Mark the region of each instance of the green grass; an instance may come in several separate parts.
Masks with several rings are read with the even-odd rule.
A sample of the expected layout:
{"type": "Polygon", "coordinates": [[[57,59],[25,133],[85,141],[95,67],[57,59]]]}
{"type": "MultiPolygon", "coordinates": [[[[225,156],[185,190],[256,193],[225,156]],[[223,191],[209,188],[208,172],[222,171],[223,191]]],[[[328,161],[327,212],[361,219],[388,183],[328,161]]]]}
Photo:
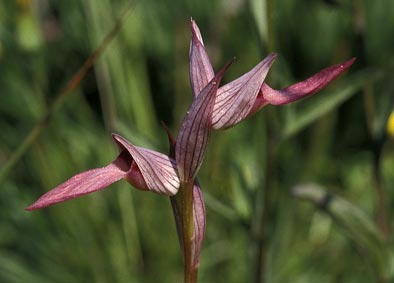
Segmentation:
{"type": "MultiPolygon", "coordinates": [[[[189,20],[192,15],[200,26],[208,52],[216,70],[235,55],[237,59],[223,80],[228,81],[243,73],[273,50],[280,54],[267,80],[278,89],[306,77],[327,66],[354,57],[358,59],[349,72],[315,97],[284,107],[268,106],[251,119],[227,131],[213,133],[206,158],[199,175],[207,206],[207,232],[202,253],[199,282],[256,282],[256,266],[259,243],[265,242],[265,282],[390,282],[393,278],[392,224],[394,188],[393,139],[385,134],[387,117],[394,108],[394,37],[394,2],[369,0],[343,1],[280,0],[222,1],[137,1],[114,39],[77,88],[64,99],[34,140],[3,178],[0,187],[0,282],[10,283],[31,282],[182,282],[182,260],[168,198],[135,190],[123,181],[101,192],[36,212],[22,210],[42,194],[78,172],[107,164],[114,159],[117,150],[109,134],[115,131],[139,145],[166,153],[168,145],[159,121],[165,121],[175,133],[192,99],[188,75],[189,20]],[[292,187],[305,183],[318,184],[328,192],[338,197],[329,209],[321,210],[292,196],[292,187]],[[376,193],[379,189],[383,192],[389,231],[376,222],[376,213],[383,212],[376,193]],[[379,157],[380,167],[373,162],[379,157]]],[[[58,94],[105,37],[127,5],[126,1],[73,1],[2,1],[0,5],[0,175],[29,133],[46,113],[58,94]]]]}

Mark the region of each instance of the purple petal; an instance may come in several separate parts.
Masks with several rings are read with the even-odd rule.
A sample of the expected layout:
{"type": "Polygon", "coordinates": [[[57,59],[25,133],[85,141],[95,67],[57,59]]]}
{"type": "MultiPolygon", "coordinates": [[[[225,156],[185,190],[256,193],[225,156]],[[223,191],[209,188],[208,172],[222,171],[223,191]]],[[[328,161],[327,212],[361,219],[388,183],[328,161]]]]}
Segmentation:
{"type": "Polygon", "coordinates": [[[104,188],[117,181],[125,177],[128,171],[124,171],[122,167],[118,165],[118,161],[121,157],[119,156],[117,160],[105,167],[91,170],[78,174],[69,179],[69,180],[53,189],[42,196],[34,203],[25,210],[34,210],[42,208],[91,193],[104,188]]]}
{"type": "Polygon", "coordinates": [[[201,189],[196,179],[193,190],[193,210],[194,224],[193,247],[193,268],[197,268],[199,264],[199,260],[201,252],[203,240],[205,235],[206,225],[206,214],[204,201],[201,189]]]}
{"type": "Polygon", "coordinates": [[[194,179],[201,164],[204,156],[211,129],[213,107],[215,102],[216,94],[219,84],[224,73],[230,65],[231,61],[216,75],[194,100],[190,108],[185,117],[179,132],[176,142],[175,152],[176,160],[180,181],[186,183],[194,179]]]}
{"type": "Polygon", "coordinates": [[[217,130],[231,127],[237,124],[247,117],[254,104],[260,89],[270,68],[276,57],[276,53],[272,53],[263,60],[250,71],[237,79],[218,89],[212,120],[213,128],[217,130]]]}
{"type": "Polygon", "coordinates": [[[213,79],[214,75],[214,71],[211,64],[208,56],[205,50],[201,34],[199,29],[197,25],[194,20],[191,20],[191,24],[192,36],[190,46],[189,58],[190,62],[190,77],[191,85],[194,96],[197,96],[209,82],[213,79]]]}
{"type": "MultiPolygon", "coordinates": [[[[149,190],[160,194],[169,195],[173,195],[177,193],[180,183],[175,168],[176,168],[175,161],[171,159],[166,155],[147,149],[135,146],[119,135],[113,134],[113,137],[118,144],[121,150],[126,150],[131,155],[133,160],[137,166],[142,175],[147,187],[149,190]]],[[[133,176],[127,175],[126,178],[127,180],[131,179],[131,184],[133,181],[133,176]]]]}
{"type": "Polygon", "coordinates": [[[277,90],[273,89],[264,83],[261,88],[260,92],[253,107],[248,116],[251,116],[267,104],[280,105],[287,104],[301,99],[316,93],[325,87],[350,67],[357,58],[352,58],[346,62],[328,67],[324,69],[307,79],[301,82],[299,82],[281,90],[277,90]]]}

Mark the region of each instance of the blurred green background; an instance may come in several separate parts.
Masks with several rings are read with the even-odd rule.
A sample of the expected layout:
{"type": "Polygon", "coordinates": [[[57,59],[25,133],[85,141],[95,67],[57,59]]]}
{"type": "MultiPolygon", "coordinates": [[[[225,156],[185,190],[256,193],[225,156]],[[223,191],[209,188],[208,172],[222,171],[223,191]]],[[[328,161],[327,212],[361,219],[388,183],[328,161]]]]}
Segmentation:
{"type": "Polygon", "coordinates": [[[394,166],[394,121],[388,122],[394,107],[394,0],[235,0],[133,1],[131,13],[123,21],[113,40],[76,89],[59,102],[56,98],[84,62],[112,29],[118,17],[130,3],[123,0],[62,0],[7,0],[0,2],[0,281],[9,283],[32,282],[182,282],[181,255],[168,198],[136,190],[122,181],[101,192],[35,212],[25,212],[25,208],[42,194],[78,172],[106,165],[114,159],[117,151],[109,133],[116,132],[141,146],[167,152],[168,144],[160,123],[162,119],[176,133],[192,98],[188,75],[189,21],[192,16],[199,24],[208,52],[216,70],[235,55],[237,59],[224,78],[227,82],[248,70],[273,50],[279,54],[267,80],[273,87],[280,88],[304,79],[325,67],[355,57],[359,58],[349,71],[314,97],[283,107],[267,106],[254,117],[227,131],[213,133],[206,158],[199,175],[207,205],[207,232],[202,253],[199,282],[297,282],[394,282],[393,242],[394,166]],[[31,129],[36,129],[37,137],[26,141],[31,129]]]}

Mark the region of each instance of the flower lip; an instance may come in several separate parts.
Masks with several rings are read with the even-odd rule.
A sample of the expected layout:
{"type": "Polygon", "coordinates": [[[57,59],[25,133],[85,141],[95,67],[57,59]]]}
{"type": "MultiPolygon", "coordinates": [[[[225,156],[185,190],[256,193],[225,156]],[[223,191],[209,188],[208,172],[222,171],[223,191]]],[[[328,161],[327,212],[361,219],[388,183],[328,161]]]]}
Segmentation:
{"type": "Polygon", "coordinates": [[[261,87],[259,93],[253,106],[248,115],[248,117],[252,116],[262,108],[268,104],[277,105],[282,105],[294,102],[312,95],[316,93],[325,87],[348,69],[355,62],[356,58],[352,58],[344,62],[330,66],[321,70],[304,81],[298,82],[285,88],[277,90],[272,88],[264,82],[261,87]]]}
{"type": "Polygon", "coordinates": [[[113,163],[126,173],[124,179],[133,186],[138,189],[145,191],[149,190],[144,177],[142,173],[129,150],[125,146],[122,142],[125,142],[122,137],[116,134],[111,134],[116,143],[120,152],[117,158],[113,163]]]}
{"type": "Polygon", "coordinates": [[[296,83],[281,90],[275,90],[271,88],[265,84],[262,85],[261,91],[263,98],[273,105],[282,105],[290,103],[301,99],[316,93],[325,87],[339,76],[349,68],[354,62],[357,58],[353,58],[341,63],[327,67],[303,81],[296,83]]]}

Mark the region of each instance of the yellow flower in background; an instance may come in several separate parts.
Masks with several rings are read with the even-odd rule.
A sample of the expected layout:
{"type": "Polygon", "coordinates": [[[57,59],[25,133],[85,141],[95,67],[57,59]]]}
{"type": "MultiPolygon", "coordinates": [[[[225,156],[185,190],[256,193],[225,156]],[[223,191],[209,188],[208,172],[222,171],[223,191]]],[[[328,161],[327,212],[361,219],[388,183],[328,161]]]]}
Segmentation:
{"type": "Polygon", "coordinates": [[[392,138],[394,138],[394,109],[391,113],[387,122],[387,134],[392,138]]]}

